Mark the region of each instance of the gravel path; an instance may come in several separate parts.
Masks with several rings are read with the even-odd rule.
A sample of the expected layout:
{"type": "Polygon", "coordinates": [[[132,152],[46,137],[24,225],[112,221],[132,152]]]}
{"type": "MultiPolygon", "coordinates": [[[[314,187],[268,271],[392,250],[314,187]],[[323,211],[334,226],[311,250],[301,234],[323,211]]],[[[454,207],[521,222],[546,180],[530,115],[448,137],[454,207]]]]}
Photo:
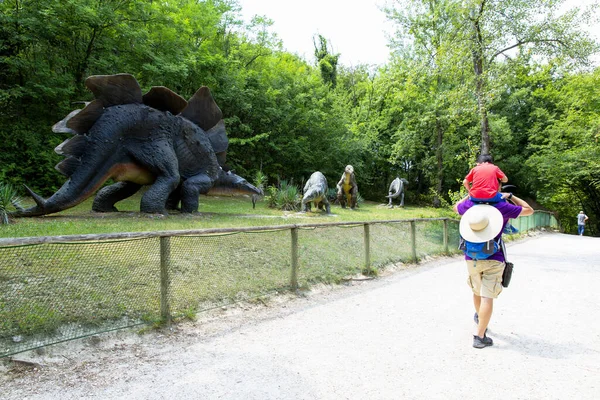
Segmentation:
{"type": "Polygon", "coordinates": [[[201,322],[177,325],[173,332],[154,332],[142,335],[121,332],[95,340],[52,346],[42,355],[19,355],[15,357],[37,363],[36,368],[0,367],[0,398],[7,399],[408,399],[600,399],[600,296],[594,291],[600,289],[600,239],[547,233],[510,245],[508,251],[515,265],[512,284],[497,299],[488,335],[494,339],[495,346],[479,350],[472,348],[473,311],[464,262],[458,257],[433,260],[414,268],[400,270],[377,279],[309,293],[304,297],[285,295],[269,300],[266,306],[259,304],[232,307],[204,316],[201,322]]]}

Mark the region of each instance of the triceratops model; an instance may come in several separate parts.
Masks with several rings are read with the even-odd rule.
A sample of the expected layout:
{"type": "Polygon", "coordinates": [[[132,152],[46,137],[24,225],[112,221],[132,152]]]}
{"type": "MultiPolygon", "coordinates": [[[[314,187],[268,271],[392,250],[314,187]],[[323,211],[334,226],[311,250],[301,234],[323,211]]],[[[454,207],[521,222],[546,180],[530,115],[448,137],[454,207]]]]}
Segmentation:
{"type": "Polygon", "coordinates": [[[349,204],[351,209],[355,209],[357,206],[358,188],[355,177],[354,172],[352,165],[347,165],[342,175],[340,180],[337,184],[337,198],[342,208],[345,208],[347,202],[349,204]]]}
{"type": "Polygon", "coordinates": [[[396,177],[392,182],[389,187],[389,195],[385,197],[389,198],[389,202],[388,207],[393,208],[392,200],[400,197],[400,202],[399,206],[403,208],[404,204],[405,184],[409,184],[407,180],[403,178],[396,177]]]}
{"type": "Polygon", "coordinates": [[[328,185],[326,177],[320,172],[316,171],[311,175],[304,188],[304,193],[301,204],[301,212],[311,211],[311,201],[317,208],[322,210],[324,205],[327,214],[330,214],[330,205],[327,196],[328,185]]]}
{"type": "Polygon", "coordinates": [[[14,216],[36,216],[59,212],[74,206],[88,198],[110,178],[118,182],[99,191],[93,204],[93,211],[117,211],[113,204],[134,194],[144,185],[150,185],[141,198],[140,211],[150,213],[165,213],[167,208],[175,209],[181,200],[181,212],[197,212],[199,194],[206,194],[213,188],[223,187],[249,194],[262,194],[262,192],[235,174],[223,170],[228,143],[221,111],[215,102],[207,87],[201,87],[188,102],[165,87],[154,87],[144,96],[136,79],[127,73],[107,76],[91,76],[84,82],[96,98],[81,110],[74,110],[63,120],[54,125],[53,132],[74,134],[56,148],[56,152],[67,157],[55,167],[69,178],[57,192],[45,200],[27,188],[37,205],[33,207],[15,212],[14,216]]]}

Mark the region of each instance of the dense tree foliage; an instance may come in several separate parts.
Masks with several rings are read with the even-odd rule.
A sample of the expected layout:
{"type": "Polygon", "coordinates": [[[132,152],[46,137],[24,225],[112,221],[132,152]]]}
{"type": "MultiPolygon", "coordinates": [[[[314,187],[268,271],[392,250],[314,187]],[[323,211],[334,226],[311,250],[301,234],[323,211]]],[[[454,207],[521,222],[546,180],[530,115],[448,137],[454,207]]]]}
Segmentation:
{"type": "Polygon", "coordinates": [[[167,86],[187,99],[202,85],[209,86],[224,114],[230,140],[228,165],[250,180],[260,169],[271,185],[283,181],[299,185],[317,169],[325,174],[333,188],[347,163],[354,166],[362,198],[384,202],[388,185],[397,175],[408,179],[407,204],[440,205],[449,200],[449,191],[456,192],[479,151],[488,149],[522,195],[559,214],[564,227],[573,231],[576,212],[582,209],[590,216],[592,233],[600,234],[600,148],[600,70],[590,67],[586,59],[598,49],[577,24],[590,16],[574,11],[558,14],[560,0],[509,1],[399,0],[388,3],[387,15],[399,28],[391,43],[393,51],[388,64],[376,69],[367,65],[349,67],[338,64],[339,55],[329,52],[327,38],[315,36],[315,62],[285,52],[267,17],[257,16],[249,23],[241,22],[237,0],[161,0],[145,1],[123,0],[0,0],[0,139],[4,145],[0,161],[0,181],[20,188],[23,182],[47,196],[65,181],[52,167],[62,159],[52,150],[67,137],[51,132],[51,126],[93,95],[82,84],[87,76],[125,72],[133,74],[145,91],[152,86],[167,86]]]}

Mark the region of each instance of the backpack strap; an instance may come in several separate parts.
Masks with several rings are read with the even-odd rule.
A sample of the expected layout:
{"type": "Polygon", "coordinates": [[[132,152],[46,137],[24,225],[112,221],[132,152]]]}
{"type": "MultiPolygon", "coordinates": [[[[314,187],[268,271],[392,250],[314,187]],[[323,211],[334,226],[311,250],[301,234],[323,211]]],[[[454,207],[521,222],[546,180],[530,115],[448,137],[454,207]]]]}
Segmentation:
{"type": "Polygon", "coordinates": [[[507,254],[505,245],[504,240],[503,241],[501,237],[499,240],[502,251],[505,261],[506,262],[508,262],[507,254]]]}

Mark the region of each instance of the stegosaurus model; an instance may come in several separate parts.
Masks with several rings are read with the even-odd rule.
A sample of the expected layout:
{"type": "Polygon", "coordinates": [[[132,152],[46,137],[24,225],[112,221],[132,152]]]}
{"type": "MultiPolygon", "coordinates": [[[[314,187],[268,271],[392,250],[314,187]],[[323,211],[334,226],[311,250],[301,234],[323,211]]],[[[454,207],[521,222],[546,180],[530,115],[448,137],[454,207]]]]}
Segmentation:
{"type": "Polygon", "coordinates": [[[54,125],[53,132],[74,134],[56,148],[56,152],[67,157],[55,167],[69,178],[58,191],[46,200],[26,187],[37,206],[15,212],[13,216],[28,217],[55,213],[77,205],[92,195],[110,178],[118,182],[100,189],[93,203],[93,210],[102,212],[116,211],[115,203],[133,195],[143,186],[150,185],[141,198],[140,211],[148,213],[165,213],[167,209],[175,209],[181,201],[181,211],[188,213],[197,211],[199,194],[208,194],[211,190],[263,195],[261,191],[242,178],[223,169],[228,143],[222,113],[207,87],[202,87],[187,101],[166,87],[154,87],[144,96],[136,79],[130,74],[91,76],[84,82],[96,98],[82,109],[71,112],[66,118],[54,125]]]}

